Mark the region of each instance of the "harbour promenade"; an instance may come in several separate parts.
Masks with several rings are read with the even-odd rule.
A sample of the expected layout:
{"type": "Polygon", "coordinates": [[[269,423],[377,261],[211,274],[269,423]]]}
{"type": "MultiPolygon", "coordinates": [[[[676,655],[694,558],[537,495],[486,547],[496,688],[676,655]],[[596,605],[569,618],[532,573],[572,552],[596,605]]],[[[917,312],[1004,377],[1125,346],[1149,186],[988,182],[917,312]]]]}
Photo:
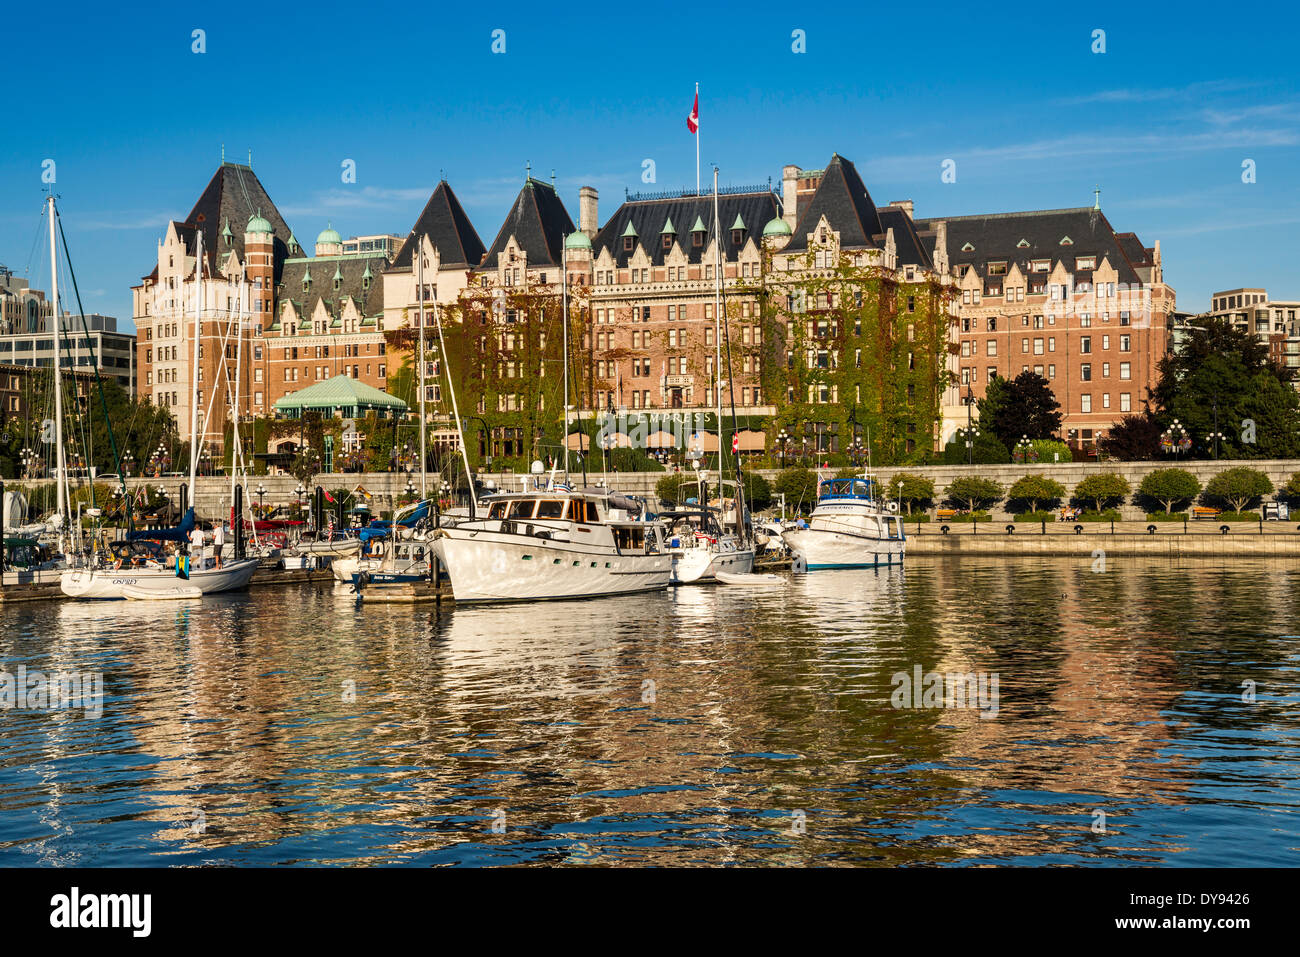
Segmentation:
{"type": "MultiPolygon", "coordinates": [[[[1023,475],[1044,475],[1063,484],[1068,497],[1087,476],[1113,472],[1125,478],[1135,493],[1143,477],[1154,469],[1176,467],[1190,471],[1203,486],[1216,474],[1241,465],[1263,472],[1276,489],[1300,469],[1300,460],[1221,460],[1126,462],[1091,462],[956,466],[886,466],[873,469],[873,474],[883,483],[902,471],[933,480],[936,504],[945,500],[947,487],[959,477],[972,475],[990,479],[1007,489],[1023,475]]],[[[321,473],[304,483],[289,475],[253,476],[247,484],[255,503],[259,484],[267,490],[262,500],[267,504],[293,504],[299,484],[309,491],[319,485],[329,491],[362,487],[371,497],[367,502],[374,511],[391,510],[410,480],[418,486],[418,474],[409,476],[404,472],[321,473]]],[[[230,479],[221,475],[197,478],[195,510],[201,519],[213,519],[230,508],[230,479]]],[[[596,470],[586,473],[589,485],[602,481],[627,494],[653,498],[656,482],[665,476],[664,472],[604,472],[596,470]]],[[[175,502],[186,479],[183,475],[160,478],[130,478],[127,483],[133,491],[142,485],[162,486],[175,502]]],[[[523,473],[483,472],[479,476],[502,490],[520,489],[528,476],[523,473]]],[[[1131,494],[1118,509],[1124,523],[1142,523],[1146,515],[1142,508],[1133,504],[1131,494]]],[[[991,521],[976,534],[983,534],[988,524],[998,527],[1012,520],[1002,501],[990,510],[991,521]]],[[[757,473],[774,482],[781,470],[760,468],[757,473]]],[[[435,494],[440,479],[431,473],[428,480],[429,494],[435,494]]],[[[5,484],[11,489],[21,484],[38,485],[47,480],[25,483],[10,480],[5,484]]],[[[575,472],[570,478],[579,485],[581,477],[575,472]]],[[[822,470],[822,474],[833,474],[836,470],[822,470]]],[[[788,512],[796,504],[787,502],[788,512]]],[[[1212,524],[1198,521],[1194,526],[1212,524]]]]}

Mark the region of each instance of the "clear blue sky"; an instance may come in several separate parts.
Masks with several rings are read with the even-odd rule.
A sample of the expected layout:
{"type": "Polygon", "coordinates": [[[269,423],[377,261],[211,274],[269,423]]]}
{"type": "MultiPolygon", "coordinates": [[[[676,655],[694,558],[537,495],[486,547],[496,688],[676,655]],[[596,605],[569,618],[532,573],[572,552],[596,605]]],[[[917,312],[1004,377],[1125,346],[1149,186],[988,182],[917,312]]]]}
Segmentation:
{"type": "Polygon", "coordinates": [[[685,124],[696,80],[701,84],[702,163],[719,165],[723,183],[777,182],[783,163],[820,168],[835,151],[855,161],[877,203],[911,197],[918,217],[1091,205],[1094,183],[1102,185],[1102,206],[1116,228],[1162,244],[1167,276],[1183,309],[1203,310],[1213,289],[1263,285],[1278,298],[1300,298],[1295,239],[1300,222],[1300,107],[1294,11],[1260,4],[1215,13],[1193,5],[1037,4],[1018,10],[919,4],[745,5],[732,15],[722,6],[666,3],[528,7],[501,13],[416,4],[257,5],[249,20],[222,20],[218,7],[168,4],[139,14],[114,5],[72,3],[50,15],[33,3],[14,6],[5,15],[5,129],[0,141],[0,261],[47,288],[48,265],[38,238],[44,158],[55,158],[61,204],[86,309],[130,317],[130,286],[151,269],[166,221],[186,215],[221,159],[248,159],[304,244],[330,221],[344,235],[408,231],[443,169],[486,243],[491,242],[531,160],[534,175],[556,179],[574,218],[579,185],[599,187],[603,223],[625,190],[693,186],[695,149],[685,124]],[[357,161],[357,185],[340,182],[345,158],[357,161]],[[206,54],[191,53],[193,29],[206,29],[206,54]],[[957,183],[940,182],[941,163],[956,160],[957,183]],[[506,53],[491,53],[492,30],[505,29],[506,53]],[[654,159],[658,181],[642,185],[642,162],[654,159]],[[1244,159],[1256,161],[1257,183],[1242,184],[1244,159]],[[1106,53],[1091,52],[1095,29],[1106,30],[1106,53]],[[806,31],[806,53],[792,52],[793,30],[806,31]]]}

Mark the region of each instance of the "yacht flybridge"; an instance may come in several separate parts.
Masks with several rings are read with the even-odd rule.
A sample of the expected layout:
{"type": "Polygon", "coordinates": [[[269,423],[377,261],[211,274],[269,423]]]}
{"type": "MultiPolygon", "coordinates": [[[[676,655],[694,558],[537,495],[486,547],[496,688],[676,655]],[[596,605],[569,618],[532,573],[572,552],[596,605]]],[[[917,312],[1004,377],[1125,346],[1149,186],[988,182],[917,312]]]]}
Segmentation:
{"type": "Polygon", "coordinates": [[[456,602],[499,602],[600,597],[658,590],[668,587],[672,571],[672,559],[665,549],[663,524],[647,519],[643,503],[603,488],[570,489],[554,485],[546,489],[488,496],[478,503],[487,515],[431,532],[430,539],[434,552],[446,569],[456,602]]]}
{"type": "Polygon", "coordinates": [[[808,569],[867,567],[902,564],[905,550],[905,536],[902,518],[897,514],[895,505],[882,507],[873,496],[873,483],[863,475],[858,477],[825,479],[820,482],[818,502],[805,528],[789,528],[782,532],[782,539],[791,550],[804,556],[808,569]]]}

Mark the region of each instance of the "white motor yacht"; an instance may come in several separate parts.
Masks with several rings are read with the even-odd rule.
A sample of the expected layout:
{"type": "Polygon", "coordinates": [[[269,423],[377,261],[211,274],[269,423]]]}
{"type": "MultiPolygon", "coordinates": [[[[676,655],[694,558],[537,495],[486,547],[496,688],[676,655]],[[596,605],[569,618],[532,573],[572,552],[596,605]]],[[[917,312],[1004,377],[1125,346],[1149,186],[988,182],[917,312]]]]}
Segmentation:
{"type": "Polygon", "coordinates": [[[487,515],[430,532],[433,550],[447,572],[456,602],[495,602],[582,598],[628,594],[667,588],[672,570],[672,560],[665,548],[662,523],[646,520],[642,503],[602,488],[571,490],[559,485],[548,489],[491,495],[479,503],[487,515]]]}
{"type": "Polygon", "coordinates": [[[872,495],[872,483],[864,476],[849,478],[824,479],[819,483],[817,504],[805,527],[786,528],[781,537],[791,551],[803,555],[809,569],[874,567],[880,565],[902,564],[905,550],[905,533],[902,519],[896,512],[896,505],[881,506],[872,495]]]}

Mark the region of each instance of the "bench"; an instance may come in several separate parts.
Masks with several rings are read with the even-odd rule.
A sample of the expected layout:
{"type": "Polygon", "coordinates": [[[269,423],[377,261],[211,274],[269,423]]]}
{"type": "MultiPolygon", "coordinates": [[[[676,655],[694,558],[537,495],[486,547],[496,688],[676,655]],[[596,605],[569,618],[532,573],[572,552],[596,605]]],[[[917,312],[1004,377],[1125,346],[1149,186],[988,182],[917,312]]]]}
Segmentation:
{"type": "Polygon", "coordinates": [[[961,510],[949,508],[938,508],[936,511],[936,517],[938,520],[951,519],[963,513],[961,510]]]}
{"type": "Polygon", "coordinates": [[[1192,519],[1214,519],[1219,515],[1221,510],[1217,508],[1205,506],[1193,506],[1191,510],[1192,519]]]}

